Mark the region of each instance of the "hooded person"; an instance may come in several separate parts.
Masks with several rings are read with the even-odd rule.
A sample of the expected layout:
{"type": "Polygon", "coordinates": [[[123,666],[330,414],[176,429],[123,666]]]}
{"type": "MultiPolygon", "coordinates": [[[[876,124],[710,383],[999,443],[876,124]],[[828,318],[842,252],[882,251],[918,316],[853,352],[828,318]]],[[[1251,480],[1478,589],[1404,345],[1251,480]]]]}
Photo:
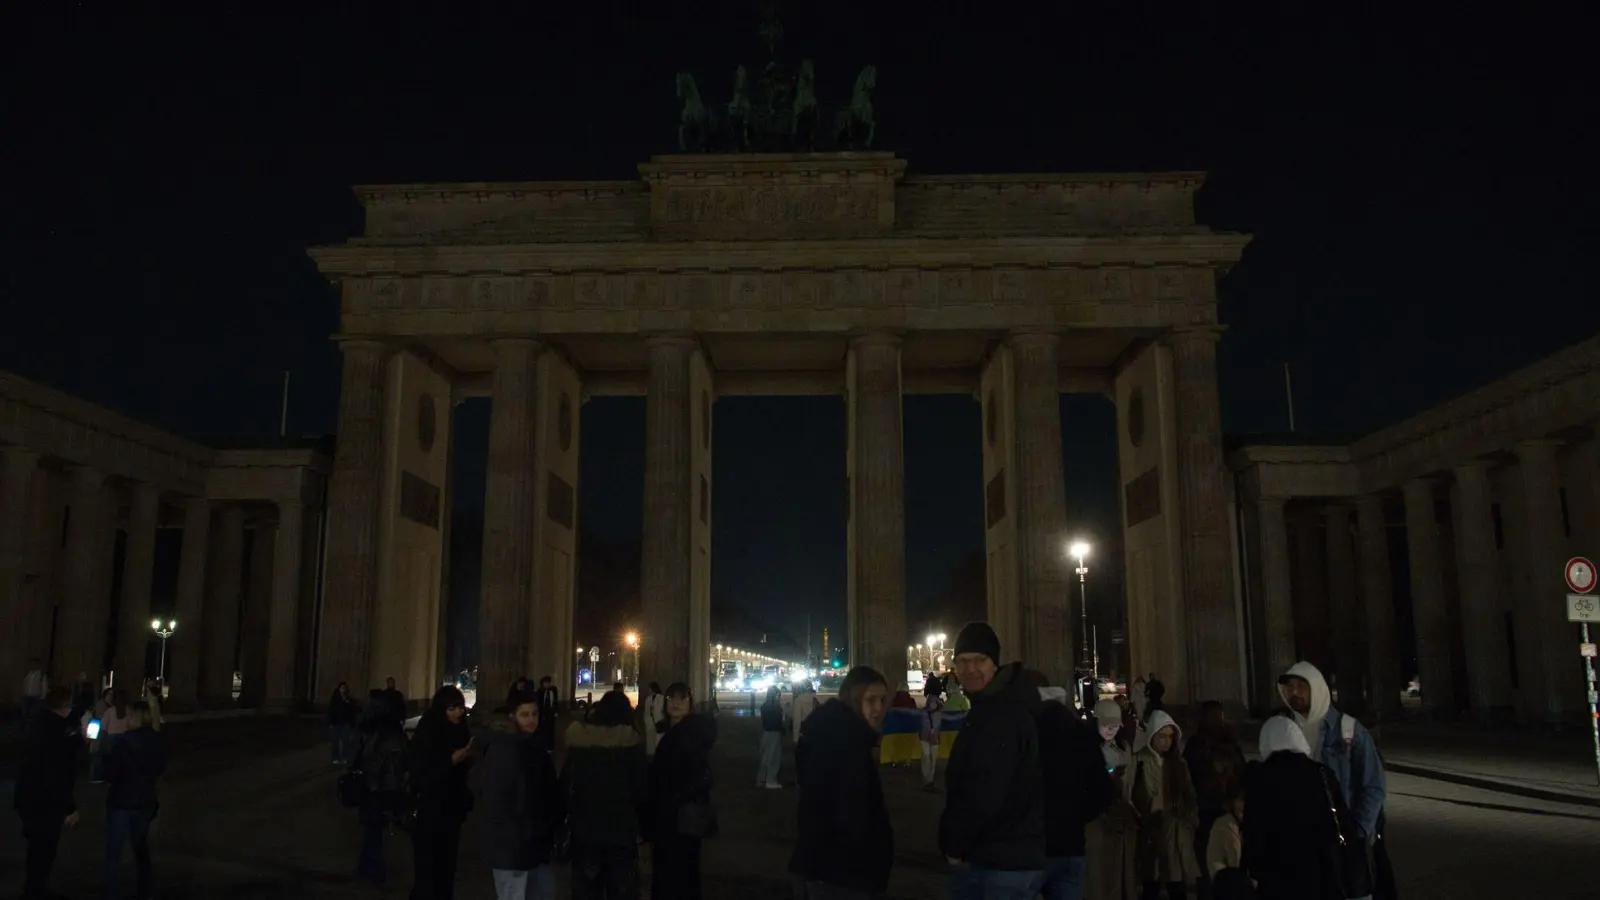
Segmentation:
{"type": "Polygon", "coordinates": [[[999,637],[987,623],[973,622],[964,627],[956,639],[954,659],[956,677],[973,704],[951,751],[946,773],[946,803],[939,824],[939,847],[953,866],[949,894],[952,900],[971,898],[1033,898],[1043,880],[1046,857],[1044,797],[1039,740],[1035,712],[1041,701],[1036,685],[1025,675],[1021,661],[1002,665],[999,637]]]}
{"type": "MultiPolygon", "coordinates": [[[[1248,781],[1248,807],[1242,825],[1242,867],[1256,883],[1258,900],[1344,900],[1366,894],[1367,887],[1357,883],[1362,873],[1346,869],[1348,855],[1341,847],[1341,833],[1350,815],[1332,783],[1332,772],[1311,758],[1311,747],[1299,722],[1281,714],[1264,722],[1260,737],[1261,762],[1248,781]]],[[[1365,867],[1364,851],[1356,845],[1353,863],[1365,867]]]]}
{"type": "Polygon", "coordinates": [[[1153,895],[1159,886],[1165,886],[1169,900],[1180,900],[1201,873],[1194,849],[1195,835],[1198,822],[1198,806],[1191,777],[1181,751],[1182,730],[1165,710],[1153,708],[1148,717],[1148,742],[1135,754],[1132,783],[1132,802],[1142,821],[1139,870],[1147,896],[1153,895]]]}
{"type": "Polygon", "coordinates": [[[1311,759],[1328,766],[1335,777],[1343,802],[1351,811],[1363,842],[1370,846],[1381,831],[1380,818],[1387,793],[1386,774],[1370,732],[1352,716],[1346,716],[1332,706],[1330,690],[1322,673],[1309,662],[1301,661],[1290,667],[1278,680],[1278,691],[1288,709],[1293,722],[1299,726],[1307,743],[1311,759]]]}
{"type": "Polygon", "coordinates": [[[1132,738],[1125,726],[1126,718],[1124,706],[1110,699],[1098,701],[1094,709],[1094,723],[1098,734],[1105,778],[1111,786],[1111,803],[1085,830],[1086,883],[1083,896],[1097,900],[1134,900],[1141,895],[1142,887],[1137,868],[1140,848],[1138,814],[1131,802],[1131,782],[1127,776],[1134,757],[1132,738]]]}

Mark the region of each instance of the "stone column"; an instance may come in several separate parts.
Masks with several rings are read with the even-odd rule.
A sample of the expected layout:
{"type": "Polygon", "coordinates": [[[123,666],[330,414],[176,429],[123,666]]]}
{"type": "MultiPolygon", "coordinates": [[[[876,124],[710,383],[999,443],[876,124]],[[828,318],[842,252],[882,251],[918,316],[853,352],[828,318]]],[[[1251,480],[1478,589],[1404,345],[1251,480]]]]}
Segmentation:
{"type": "Polygon", "coordinates": [[[337,441],[328,497],[329,521],[325,555],[326,584],[318,634],[315,697],[328,697],[340,681],[362,684],[370,682],[371,620],[376,601],[378,520],[382,425],[389,347],[378,341],[346,341],[341,345],[344,357],[337,441]]]}
{"type": "MultiPolygon", "coordinates": [[[[869,664],[887,676],[905,667],[907,636],[905,617],[905,528],[902,411],[899,337],[887,334],[869,334],[853,338],[855,435],[853,469],[856,609],[852,665],[869,664]]],[[[1010,658],[1017,648],[1002,648],[1002,655],[1010,658]]]]}
{"type": "Polygon", "coordinates": [[[259,517],[250,531],[250,550],[239,646],[239,668],[242,677],[240,705],[259,709],[266,698],[266,639],[272,599],[273,553],[276,540],[276,524],[269,519],[259,517]]]}
{"type": "MultiPolygon", "coordinates": [[[[1534,440],[1517,443],[1519,493],[1522,503],[1523,538],[1515,543],[1523,556],[1520,567],[1519,621],[1527,623],[1532,654],[1522,655],[1533,664],[1532,678],[1524,678],[1524,690],[1534,689],[1532,696],[1542,698],[1545,722],[1556,723],[1577,712],[1583,689],[1581,661],[1573,652],[1579,629],[1566,621],[1563,600],[1566,591],[1563,572],[1569,546],[1563,529],[1560,477],[1556,441],[1534,440]]],[[[1537,700],[1528,707],[1539,709],[1537,700]]]]}
{"type": "Polygon", "coordinates": [[[1256,500],[1259,525],[1261,580],[1263,595],[1260,606],[1264,615],[1262,634],[1265,638],[1264,669],[1257,673],[1257,701],[1262,710],[1270,710],[1282,705],[1277,690],[1277,678],[1295,663],[1294,624],[1288,537],[1284,498],[1264,497],[1256,500]]]}
{"type": "Polygon", "coordinates": [[[103,473],[91,467],[78,467],[71,471],[66,550],[64,562],[64,588],[56,618],[56,651],[52,674],[59,679],[76,679],[78,672],[85,672],[90,680],[98,682],[103,678],[109,598],[98,595],[101,552],[105,546],[101,532],[104,522],[102,503],[103,473]]]}
{"type": "Polygon", "coordinates": [[[264,646],[265,663],[264,668],[263,709],[282,712],[292,711],[297,705],[296,687],[296,643],[298,626],[303,538],[302,529],[305,517],[304,507],[300,501],[280,501],[278,505],[278,521],[272,558],[271,597],[264,646]]]}
{"type": "Polygon", "coordinates": [[[1414,479],[1403,485],[1413,613],[1417,645],[1418,673],[1422,694],[1422,709],[1427,716],[1447,718],[1454,716],[1457,710],[1453,689],[1450,637],[1451,624],[1445,604],[1440,535],[1435,511],[1434,486],[1428,480],[1414,479]]]}
{"type": "Polygon", "coordinates": [[[1020,647],[1002,649],[1048,675],[1055,684],[1069,683],[1079,665],[1088,666],[1088,656],[1075,661],[1079,595],[1068,577],[1069,566],[1066,559],[1067,518],[1062,455],[1058,358],[1059,335],[1051,333],[1013,334],[1009,340],[1014,369],[1014,395],[1017,556],[1019,575],[1018,596],[1022,623],[1020,647]]]}
{"type": "Polygon", "coordinates": [[[0,676],[7,679],[7,684],[18,684],[29,669],[29,659],[37,655],[44,666],[41,649],[47,641],[47,623],[39,620],[24,595],[23,580],[27,571],[28,538],[33,517],[31,489],[39,458],[37,454],[20,447],[0,447],[0,610],[7,610],[10,624],[0,632],[0,676]]]}
{"type": "Polygon", "coordinates": [[[1456,467],[1452,504],[1461,610],[1461,629],[1465,650],[1470,707],[1474,717],[1486,722],[1502,717],[1511,705],[1510,671],[1504,619],[1499,597],[1500,575],[1495,542],[1489,462],[1477,461],[1456,467]]]}
{"type": "Polygon", "coordinates": [[[497,686],[496,692],[518,675],[540,676],[530,671],[530,632],[535,544],[533,520],[536,513],[534,454],[537,366],[541,347],[530,339],[503,339],[492,342],[495,360],[485,498],[482,579],[479,619],[479,676],[481,684],[497,686]]]}
{"type": "Polygon", "coordinates": [[[245,516],[243,508],[235,503],[222,507],[218,519],[218,535],[210,588],[201,618],[202,663],[200,677],[200,697],[203,704],[215,709],[234,705],[232,694],[242,605],[245,516]]]}
{"type": "Polygon", "coordinates": [[[1393,719],[1398,715],[1401,678],[1391,579],[1390,556],[1387,527],[1382,496],[1364,495],[1356,499],[1361,604],[1365,617],[1365,634],[1368,649],[1369,679],[1368,702],[1369,712],[1380,720],[1393,719]]]}
{"type": "MultiPolygon", "coordinates": [[[[691,521],[693,493],[691,489],[690,360],[696,344],[683,336],[658,336],[650,339],[646,416],[641,593],[644,629],[640,660],[643,681],[655,680],[664,685],[676,681],[688,681],[694,668],[691,658],[691,521]]],[[[691,685],[700,692],[705,686],[691,685]]]]}
{"type": "Polygon", "coordinates": [[[169,705],[175,709],[193,709],[198,704],[200,661],[203,650],[203,616],[209,545],[211,511],[210,502],[203,498],[190,498],[184,501],[184,521],[174,617],[179,629],[167,642],[166,679],[170,686],[169,705]]]}
{"type": "Polygon", "coordinates": [[[1192,700],[1236,698],[1241,683],[1238,615],[1232,581],[1229,506],[1221,448],[1221,429],[1216,367],[1216,346],[1221,334],[1216,328],[1174,332],[1170,337],[1177,393],[1177,458],[1180,492],[1185,602],[1188,626],[1192,700]]]}
{"type": "Polygon", "coordinates": [[[1358,715],[1365,709],[1366,685],[1369,680],[1363,632],[1364,612],[1357,596],[1356,569],[1351,530],[1352,509],[1346,504],[1329,503],[1323,509],[1329,603],[1333,672],[1337,675],[1338,693],[1337,702],[1341,710],[1358,715]]]}
{"type": "Polygon", "coordinates": [[[127,686],[140,684],[146,676],[146,659],[152,632],[149,627],[156,538],[160,509],[160,488],[139,482],[131,487],[131,510],[125,547],[117,630],[115,665],[117,683],[127,686]]]}

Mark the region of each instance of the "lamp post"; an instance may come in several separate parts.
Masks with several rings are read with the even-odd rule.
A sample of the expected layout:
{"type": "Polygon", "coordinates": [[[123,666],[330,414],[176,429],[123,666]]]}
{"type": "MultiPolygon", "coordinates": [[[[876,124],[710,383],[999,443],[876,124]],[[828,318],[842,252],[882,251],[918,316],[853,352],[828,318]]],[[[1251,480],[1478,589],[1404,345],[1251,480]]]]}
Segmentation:
{"type": "Polygon", "coordinates": [[[178,624],[174,618],[164,623],[160,620],[152,620],[151,627],[154,634],[162,639],[158,675],[164,693],[166,684],[164,670],[167,641],[175,632],[178,624]]]}
{"type": "Polygon", "coordinates": [[[585,648],[581,646],[576,648],[575,656],[574,679],[572,694],[575,699],[578,688],[581,683],[581,671],[583,660],[585,653],[585,648]]]}
{"type": "Polygon", "coordinates": [[[942,633],[928,635],[926,640],[930,653],[930,668],[937,672],[943,668],[943,659],[947,635],[942,633]],[[937,646],[937,652],[934,651],[937,646]]]}
{"type": "Polygon", "coordinates": [[[626,645],[633,650],[635,657],[634,661],[635,665],[633,675],[636,689],[638,685],[639,667],[639,638],[637,633],[629,632],[625,638],[626,645]]]}
{"type": "MultiPolygon", "coordinates": [[[[1089,634],[1086,595],[1086,575],[1088,571],[1084,561],[1090,553],[1091,548],[1088,542],[1079,540],[1071,544],[1068,553],[1077,560],[1076,573],[1079,577],[1080,583],[1081,640],[1080,659],[1086,664],[1097,670],[1097,666],[1092,660],[1089,647],[1089,634]]],[[[1093,675],[1098,678],[1098,672],[1094,671],[1093,675]]]]}

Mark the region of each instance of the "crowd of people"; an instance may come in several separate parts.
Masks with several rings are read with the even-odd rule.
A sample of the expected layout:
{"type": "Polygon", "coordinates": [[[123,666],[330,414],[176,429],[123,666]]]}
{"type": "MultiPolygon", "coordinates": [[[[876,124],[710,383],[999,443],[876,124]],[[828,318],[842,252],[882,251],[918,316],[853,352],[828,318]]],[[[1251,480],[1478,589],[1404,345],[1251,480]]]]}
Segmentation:
{"type": "MultiPolygon", "coordinates": [[[[1090,716],[1078,716],[1064,691],[1020,662],[1004,662],[998,638],[985,622],[963,628],[955,645],[954,677],[972,705],[949,756],[937,844],[950,869],[948,895],[953,900],[1180,900],[1191,895],[1227,900],[1346,900],[1394,896],[1381,829],[1386,777],[1372,739],[1358,721],[1333,709],[1322,673],[1303,661],[1284,673],[1279,682],[1284,708],[1262,727],[1259,764],[1247,764],[1220,702],[1203,703],[1198,728],[1190,739],[1164,705],[1159,679],[1146,682],[1142,717],[1124,696],[1097,702],[1090,716]]],[[[789,864],[800,900],[870,900],[886,891],[894,857],[894,828],[885,802],[874,747],[892,697],[883,674],[859,667],[846,676],[839,695],[807,718],[795,753],[800,794],[799,836],[789,864]]],[[[930,681],[923,709],[923,781],[935,791],[940,684],[930,681]]]]}
{"type": "Polygon", "coordinates": [[[25,695],[35,702],[25,703],[21,755],[12,804],[20,819],[26,847],[22,896],[28,900],[45,899],[63,830],[77,827],[80,821],[75,785],[80,760],[88,743],[91,783],[104,785],[104,897],[115,898],[122,895],[121,867],[125,851],[131,848],[136,868],[135,897],[152,897],[154,878],[149,842],[150,830],[158,812],[157,783],[167,766],[167,754],[159,733],[161,723],[159,689],[134,700],[125,689],[105,690],[96,697],[93,683],[83,676],[72,686],[48,686],[35,661],[25,680],[25,695]],[[26,689],[37,687],[37,694],[28,695],[26,689]]]}
{"type": "MultiPolygon", "coordinates": [[[[947,697],[968,709],[945,766],[937,846],[948,867],[951,900],[1181,900],[1192,895],[1219,900],[1356,900],[1394,896],[1383,837],[1384,769],[1371,736],[1358,721],[1334,708],[1326,680],[1312,664],[1299,662],[1278,680],[1284,707],[1261,728],[1258,762],[1247,762],[1221,702],[1204,702],[1191,736],[1164,706],[1161,683],[1153,674],[1139,695],[1100,700],[1081,716],[1068,692],[1018,661],[1005,662],[996,632],[980,621],[963,628],[955,643],[953,684],[930,678],[921,707],[922,786],[937,793],[941,727],[947,697]]],[[[344,768],[339,796],[358,813],[360,877],[381,887],[386,877],[385,836],[398,829],[413,842],[413,900],[452,899],[462,828],[474,819],[498,900],[553,898],[556,864],[569,864],[574,899],[641,897],[693,900],[701,896],[701,841],[718,833],[710,756],[717,734],[715,719],[699,713],[687,685],[647,686],[636,709],[620,686],[574,712],[557,755],[558,699],[549,681],[517,680],[488,719],[469,727],[465,698],[455,686],[438,690],[408,739],[405,700],[391,679],[360,703],[342,683],[327,703],[332,762],[344,768]]],[[[824,703],[802,685],[787,710],[775,689],[761,703],[757,787],[777,788],[784,736],[794,737],[799,826],[788,866],[798,900],[867,900],[885,893],[895,858],[894,821],[887,810],[877,751],[887,710],[905,701],[881,673],[864,666],[849,670],[835,699],[824,703]]],[[[79,823],[72,785],[85,741],[91,744],[91,782],[105,783],[106,896],[118,897],[123,848],[132,847],[140,898],[153,891],[149,836],[166,756],[160,737],[159,689],[136,701],[120,690],[96,695],[77,686],[46,687],[29,707],[15,802],[28,845],[24,897],[43,897],[62,831],[79,823]]]]}
{"type": "Polygon", "coordinates": [[[469,727],[465,698],[455,686],[440,688],[407,741],[400,717],[387,713],[363,716],[347,779],[356,779],[344,802],[358,808],[363,837],[358,872],[379,887],[385,879],[384,835],[393,825],[410,835],[413,846],[413,900],[448,900],[453,897],[462,830],[471,820],[499,900],[546,900],[555,896],[555,865],[569,863],[574,900],[639,897],[644,859],[648,859],[653,897],[699,898],[701,841],[716,832],[710,753],[716,738],[715,720],[696,713],[693,695],[686,685],[650,686],[637,710],[620,688],[607,692],[565,727],[562,765],[557,767],[553,734],[559,726],[559,705],[547,678],[537,687],[520,678],[482,728],[469,727]]]}

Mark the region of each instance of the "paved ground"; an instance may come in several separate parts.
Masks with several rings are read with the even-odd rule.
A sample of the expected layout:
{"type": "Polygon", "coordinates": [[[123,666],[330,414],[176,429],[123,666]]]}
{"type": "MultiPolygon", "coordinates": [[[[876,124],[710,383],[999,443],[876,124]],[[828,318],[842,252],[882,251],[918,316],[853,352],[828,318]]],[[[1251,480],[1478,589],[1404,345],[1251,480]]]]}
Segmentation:
{"type": "MultiPolygon", "coordinates": [[[[334,779],[316,721],[246,718],[172,725],[166,733],[177,758],[163,789],[163,807],[155,838],[162,898],[302,898],[379,896],[352,884],[357,838],[353,815],[334,801],[334,779]]],[[[1586,795],[1562,800],[1524,796],[1520,781],[1498,791],[1398,772],[1391,777],[1390,828],[1403,895],[1408,898],[1600,898],[1593,858],[1600,836],[1600,811],[1586,795]]],[[[758,790],[754,785],[756,727],[749,715],[722,714],[717,797],[726,833],[707,847],[708,896],[715,898],[786,897],[784,867],[793,833],[795,792],[758,790]]],[[[908,767],[885,770],[888,797],[897,825],[897,864],[890,894],[905,900],[943,897],[942,863],[934,843],[934,825],[942,798],[919,791],[917,777],[908,767]]],[[[99,787],[79,785],[84,821],[64,842],[57,887],[73,897],[96,896],[101,886],[99,787]]],[[[1475,772],[1490,774],[1504,742],[1465,732],[1444,732],[1448,753],[1430,757],[1431,735],[1392,728],[1384,733],[1385,752],[1449,769],[1468,757],[1475,772]]],[[[22,848],[15,818],[0,815],[0,897],[16,890],[22,848]]],[[[458,896],[464,900],[493,897],[489,880],[474,851],[469,824],[458,896]]],[[[403,836],[390,842],[391,896],[402,896],[409,881],[409,848],[403,836]]],[[[1552,756],[1566,751],[1560,741],[1546,741],[1552,756]]],[[[1502,760],[1515,773],[1522,772],[1515,760],[1502,760]]]]}

